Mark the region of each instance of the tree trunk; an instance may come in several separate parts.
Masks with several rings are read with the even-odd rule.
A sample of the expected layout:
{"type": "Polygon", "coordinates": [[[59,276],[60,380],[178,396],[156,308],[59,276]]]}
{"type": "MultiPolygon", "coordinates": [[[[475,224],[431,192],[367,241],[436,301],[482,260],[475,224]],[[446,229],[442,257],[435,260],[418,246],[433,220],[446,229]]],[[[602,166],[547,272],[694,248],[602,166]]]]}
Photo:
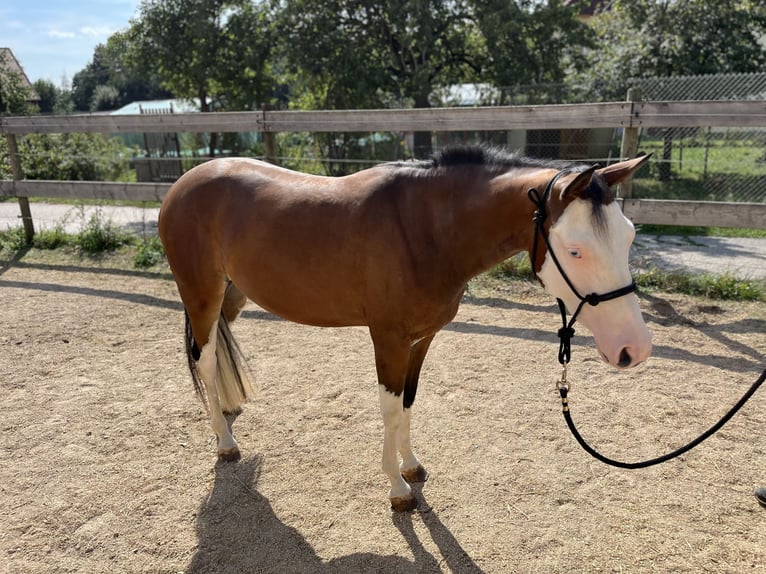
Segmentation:
{"type": "MultiPolygon", "coordinates": [[[[433,152],[432,139],[432,132],[416,131],[413,138],[413,151],[416,158],[426,158],[431,156],[433,152]]],[[[415,96],[415,108],[430,108],[431,106],[428,97],[428,94],[415,96]]]]}
{"type": "MultiPolygon", "coordinates": [[[[211,132],[209,135],[208,150],[208,154],[211,158],[215,157],[215,153],[218,143],[218,132],[211,132]]],[[[207,113],[212,111],[211,106],[207,101],[207,95],[205,89],[200,89],[199,91],[200,109],[202,113],[207,113]]]]}

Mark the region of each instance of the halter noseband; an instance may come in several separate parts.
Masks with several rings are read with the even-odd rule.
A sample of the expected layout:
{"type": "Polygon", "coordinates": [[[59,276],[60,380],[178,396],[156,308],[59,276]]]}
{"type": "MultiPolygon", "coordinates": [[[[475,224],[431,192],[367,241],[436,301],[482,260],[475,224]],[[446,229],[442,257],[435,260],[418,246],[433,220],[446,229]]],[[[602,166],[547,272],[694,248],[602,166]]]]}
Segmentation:
{"type": "Polygon", "coordinates": [[[580,302],[568,323],[567,320],[565,303],[558,297],[557,301],[562,319],[563,326],[558,332],[560,343],[558,358],[559,362],[565,367],[571,358],[571,339],[575,333],[573,326],[581,310],[586,303],[594,307],[600,303],[612,300],[636,291],[637,287],[634,281],[629,285],[603,294],[593,293],[582,296],[567,275],[551,247],[549,239],[544,230],[544,223],[548,216],[546,206],[555,182],[567,171],[559,171],[547,184],[542,195],[534,188],[528,189],[528,197],[536,206],[534,214],[535,231],[533,241],[532,262],[533,272],[537,277],[536,259],[538,244],[538,236],[542,237],[551,257],[563,279],[580,302]]]}

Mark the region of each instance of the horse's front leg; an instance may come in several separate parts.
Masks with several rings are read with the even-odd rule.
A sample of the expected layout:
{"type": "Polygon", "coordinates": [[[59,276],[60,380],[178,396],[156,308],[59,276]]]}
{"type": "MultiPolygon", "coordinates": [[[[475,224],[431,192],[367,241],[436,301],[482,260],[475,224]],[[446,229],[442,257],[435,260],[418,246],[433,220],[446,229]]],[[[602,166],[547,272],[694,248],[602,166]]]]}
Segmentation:
{"type": "Polygon", "coordinates": [[[383,471],[389,479],[391,486],[389,497],[392,509],[399,512],[413,510],[417,505],[417,501],[411,491],[411,487],[401,474],[397,452],[400,442],[400,437],[405,425],[403,408],[402,393],[396,394],[388,389],[385,384],[379,384],[380,407],[384,425],[384,438],[383,443],[382,466],[383,471]]]}
{"type": "Polygon", "coordinates": [[[384,426],[382,469],[390,481],[391,487],[389,496],[392,508],[396,511],[405,511],[414,509],[417,505],[417,501],[411,491],[411,487],[401,475],[397,451],[400,444],[400,434],[405,423],[403,400],[403,394],[407,372],[410,352],[410,343],[385,335],[381,336],[371,330],[375,351],[376,368],[378,377],[380,405],[384,426]]]}
{"type": "Polygon", "coordinates": [[[403,403],[403,417],[399,432],[399,452],[402,458],[400,471],[405,480],[410,483],[427,481],[428,474],[417,458],[412,450],[410,433],[412,413],[412,408],[416,394],[422,365],[434,336],[430,335],[416,342],[411,346],[405,383],[403,403]]]}
{"type": "Polygon", "coordinates": [[[402,458],[402,462],[400,468],[400,474],[408,483],[425,482],[428,476],[427,472],[413,452],[411,445],[411,432],[410,434],[412,412],[411,408],[404,407],[398,435],[398,449],[402,458]]]}

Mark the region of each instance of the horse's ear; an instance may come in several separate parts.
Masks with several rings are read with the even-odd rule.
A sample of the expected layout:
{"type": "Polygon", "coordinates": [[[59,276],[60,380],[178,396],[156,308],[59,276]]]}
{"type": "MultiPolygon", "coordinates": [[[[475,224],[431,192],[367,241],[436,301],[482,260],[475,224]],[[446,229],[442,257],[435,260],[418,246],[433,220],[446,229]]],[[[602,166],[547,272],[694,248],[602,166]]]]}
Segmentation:
{"type": "Polygon", "coordinates": [[[581,172],[572,174],[571,176],[564,178],[565,186],[560,195],[560,199],[563,201],[567,196],[572,197],[577,197],[581,196],[590,184],[592,177],[596,170],[596,166],[592,166],[581,172]]]}
{"type": "Polygon", "coordinates": [[[652,154],[642,155],[633,159],[619,162],[597,170],[597,173],[604,177],[607,183],[610,187],[627,179],[642,166],[646,163],[652,154]]]}

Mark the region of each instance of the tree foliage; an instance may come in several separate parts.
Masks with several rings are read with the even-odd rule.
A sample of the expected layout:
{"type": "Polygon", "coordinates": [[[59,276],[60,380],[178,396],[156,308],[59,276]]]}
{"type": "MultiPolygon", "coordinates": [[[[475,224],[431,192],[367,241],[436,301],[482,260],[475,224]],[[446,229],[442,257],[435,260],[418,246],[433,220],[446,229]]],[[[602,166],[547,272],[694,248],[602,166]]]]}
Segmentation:
{"type": "Polygon", "coordinates": [[[607,99],[621,99],[625,97],[629,79],[644,77],[762,71],[766,66],[766,50],[762,42],[766,34],[766,8],[763,3],[747,0],[614,0],[609,11],[595,18],[595,27],[598,37],[598,47],[590,55],[590,68],[584,79],[593,85],[594,92],[607,99]]]}
{"type": "MultiPolygon", "coordinates": [[[[32,134],[17,138],[22,170],[26,179],[116,181],[125,180],[128,176],[127,159],[131,154],[131,150],[125,147],[119,138],[109,138],[99,134],[72,133],[74,134],[32,134]]],[[[10,167],[4,162],[0,162],[0,179],[11,178],[10,167]]],[[[0,156],[8,153],[5,138],[0,138],[0,156]]]]}
{"type": "Polygon", "coordinates": [[[76,109],[80,111],[91,111],[116,109],[134,101],[170,97],[171,93],[161,87],[156,76],[138,66],[129,58],[130,48],[130,36],[125,30],[111,35],[105,44],[99,44],[95,49],[93,57],[86,67],[74,76],[72,82],[72,98],[76,109]]]}
{"type": "Polygon", "coordinates": [[[483,44],[480,54],[483,65],[481,79],[499,88],[500,97],[497,103],[506,103],[507,88],[522,85],[564,83],[569,75],[585,67],[584,49],[595,48],[595,34],[592,28],[576,18],[577,7],[565,6],[561,1],[538,2],[527,0],[512,1],[504,0],[473,0],[477,26],[480,31],[483,44]]]}
{"type": "MultiPolygon", "coordinates": [[[[500,85],[563,80],[568,69],[580,63],[582,48],[589,45],[592,35],[587,27],[576,19],[574,9],[566,7],[558,0],[542,3],[529,0],[455,0],[448,2],[437,0],[402,0],[350,2],[346,0],[285,0],[279,4],[280,34],[285,39],[283,55],[299,81],[292,85],[312,97],[298,101],[317,107],[332,108],[401,106],[431,107],[436,88],[474,81],[489,82],[500,85]]],[[[430,134],[416,134],[415,153],[422,154],[430,149],[430,134]]]]}
{"type": "Polygon", "coordinates": [[[30,94],[28,89],[24,84],[22,76],[18,73],[9,69],[6,64],[4,55],[0,55],[0,115],[22,115],[30,112],[30,107],[27,101],[30,94]]]}
{"type": "Polygon", "coordinates": [[[142,0],[139,17],[132,22],[129,32],[130,57],[134,66],[155,75],[161,86],[180,98],[198,99],[201,111],[216,109],[251,109],[267,97],[269,83],[266,69],[271,43],[269,19],[264,5],[246,0],[142,0]]]}

